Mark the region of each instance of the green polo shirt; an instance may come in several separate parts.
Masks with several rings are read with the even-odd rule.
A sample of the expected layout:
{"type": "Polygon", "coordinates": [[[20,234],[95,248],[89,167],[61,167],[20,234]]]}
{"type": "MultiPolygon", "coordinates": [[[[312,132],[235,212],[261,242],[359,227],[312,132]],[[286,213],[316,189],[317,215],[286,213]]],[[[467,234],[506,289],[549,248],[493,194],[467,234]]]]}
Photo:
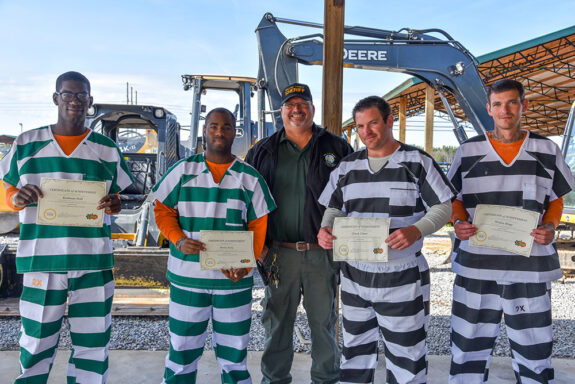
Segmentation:
{"type": "Polygon", "coordinates": [[[303,240],[304,207],[306,192],[306,181],[310,157],[313,136],[304,148],[300,149],[296,144],[286,138],[285,131],[281,135],[278,151],[278,160],[272,192],[278,208],[270,214],[270,235],[272,240],[284,242],[295,242],[303,240]]]}

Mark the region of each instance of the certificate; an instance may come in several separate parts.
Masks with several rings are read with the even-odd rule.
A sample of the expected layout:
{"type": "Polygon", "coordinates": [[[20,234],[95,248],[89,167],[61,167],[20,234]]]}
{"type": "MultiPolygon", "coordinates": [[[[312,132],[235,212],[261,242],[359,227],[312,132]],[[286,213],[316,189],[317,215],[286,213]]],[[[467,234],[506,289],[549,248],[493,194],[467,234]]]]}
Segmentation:
{"type": "Polygon", "coordinates": [[[334,261],[356,261],[387,262],[388,258],[388,247],[385,241],[389,235],[390,218],[368,218],[346,217],[339,217],[335,219],[332,233],[336,238],[333,243],[333,249],[334,261]]]}
{"type": "Polygon", "coordinates": [[[43,198],[38,199],[37,216],[36,223],[43,225],[74,226],[75,227],[103,227],[104,210],[97,210],[98,203],[106,194],[106,183],[98,181],[87,181],[63,179],[41,178],[40,188],[43,194],[43,198]]]}
{"type": "Polygon", "coordinates": [[[539,213],[532,211],[519,208],[496,205],[491,205],[481,204],[476,206],[473,223],[477,228],[477,233],[469,239],[469,245],[477,247],[482,247],[502,250],[526,257],[530,256],[534,239],[530,234],[532,230],[536,228],[539,220],[539,213]]]}
{"type": "Polygon", "coordinates": [[[205,244],[206,251],[200,251],[200,266],[202,270],[215,269],[246,268],[256,266],[253,247],[253,231],[222,231],[200,230],[200,241],[205,244]]]}

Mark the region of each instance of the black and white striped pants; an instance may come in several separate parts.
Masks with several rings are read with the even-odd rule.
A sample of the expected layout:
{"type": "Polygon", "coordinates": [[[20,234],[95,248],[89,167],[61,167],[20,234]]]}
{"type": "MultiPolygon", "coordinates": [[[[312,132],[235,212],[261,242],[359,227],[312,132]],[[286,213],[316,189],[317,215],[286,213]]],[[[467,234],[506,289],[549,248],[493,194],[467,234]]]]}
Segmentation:
{"type": "Polygon", "coordinates": [[[480,383],[487,382],[491,357],[497,336],[499,335],[501,318],[503,314],[512,353],[512,363],[517,382],[526,383],[553,383],[554,372],[551,366],[552,336],[551,304],[550,297],[550,283],[512,283],[470,279],[457,275],[454,283],[451,325],[451,354],[450,383],[480,383]]]}
{"type": "Polygon", "coordinates": [[[377,360],[379,330],[382,334],[385,350],[388,383],[426,383],[427,367],[426,325],[427,316],[424,307],[424,296],[423,289],[430,287],[426,283],[422,290],[422,278],[428,271],[421,272],[415,259],[405,264],[391,266],[385,263],[358,263],[355,267],[347,263],[342,263],[341,278],[344,347],[342,353],[340,383],[373,383],[377,360]]]}

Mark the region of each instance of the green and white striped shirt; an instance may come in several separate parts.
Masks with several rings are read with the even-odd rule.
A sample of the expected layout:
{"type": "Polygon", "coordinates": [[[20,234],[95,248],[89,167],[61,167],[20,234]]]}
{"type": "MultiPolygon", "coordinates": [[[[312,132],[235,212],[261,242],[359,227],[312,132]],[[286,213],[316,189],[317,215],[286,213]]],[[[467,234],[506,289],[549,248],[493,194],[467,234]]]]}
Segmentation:
{"type": "MultiPolygon", "coordinates": [[[[277,208],[265,181],[253,167],[236,158],[226,171],[219,184],[215,182],[202,154],[198,154],[178,162],[167,172],[153,190],[155,198],[165,205],[178,211],[178,219],[180,226],[188,238],[199,240],[200,230],[247,230],[248,222],[264,216],[277,208]]],[[[170,242],[170,256],[168,262],[168,279],[175,284],[187,287],[207,289],[233,289],[251,287],[253,283],[252,271],[250,275],[236,283],[230,280],[219,270],[200,270],[199,255],[186,255],[177,250],[170,242]]]]}
{"type": "MultiPolygon", "coordinates": [[[[17,188],[30,184],[40,186],[41,177],[64,179],[98,181],[105,181],[108,194],[118,193],[132,183],[133,179],[117,146],[111,139],[91,131],[69,156],[65,154],[53,136],[51,128],[47,126],[22,133],[17,137],[8,155],[0,161],[0,178],[5,182],[17,188]]],[[[105,214],[103,228],[36,225],[37,205],[33,204],[20,211],[20,239],[17,252],[16,263],[18,273],[35,272],[51,272],[81,270],[105,270],[113,268],[113,252],[110,239],[111,231],[111,220],[109,215],[105,214]]]]}

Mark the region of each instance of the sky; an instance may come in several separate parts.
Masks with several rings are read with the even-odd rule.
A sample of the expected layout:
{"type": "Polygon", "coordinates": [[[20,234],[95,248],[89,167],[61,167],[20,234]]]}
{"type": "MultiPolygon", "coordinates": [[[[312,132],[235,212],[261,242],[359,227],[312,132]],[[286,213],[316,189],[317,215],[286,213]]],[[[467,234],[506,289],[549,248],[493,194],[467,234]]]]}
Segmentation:
{"type": "MultiPolygon", "coordinates": [[[[0,0],[0,134],[15,135],[19,132],[56,122],[57,110],[51,100],[56,76],[72,69],[85,74],[91,81],[95,103],[125,103],[127,81],[138,96],[138,104],[162,106],[176,114],[181,124],[188,125],[192,94],[182,89],[181,74],[215,74],[256,77],[258,67],[258,55],[255,29],[266,12],[282,18],[323,23],[324,0],[277,1],[273,0],[132,0],[116,1],[0,0]]],[[[539,1],[525,0],[520,2],[496,0],[460,1],[425,1],[347,0],[345,6],[345,24],[391,30],[441,28],[478,56],[574,25],[572,0],[556,0],[545,6],[539,1]]],[[[349,119],[354,104],[361,98],[372,95],[384,95],[410,77],[402,74],[344,68],[343,101],[343,120],[349,119]]],[[[316,123],[321,119],[321,67],[299,65],[299,80],[310,85],[316,107],[316,123]]],[[[435,128],[434,147],[457,144],[448,125],[441,123],[435,128]]],[[[415,122],[408,125],[406,143],[423,145],[423,124],[415,122]]],[[[287,38],[318,32],[304,27],[280,24],[280,29],[287,38]]]]}

